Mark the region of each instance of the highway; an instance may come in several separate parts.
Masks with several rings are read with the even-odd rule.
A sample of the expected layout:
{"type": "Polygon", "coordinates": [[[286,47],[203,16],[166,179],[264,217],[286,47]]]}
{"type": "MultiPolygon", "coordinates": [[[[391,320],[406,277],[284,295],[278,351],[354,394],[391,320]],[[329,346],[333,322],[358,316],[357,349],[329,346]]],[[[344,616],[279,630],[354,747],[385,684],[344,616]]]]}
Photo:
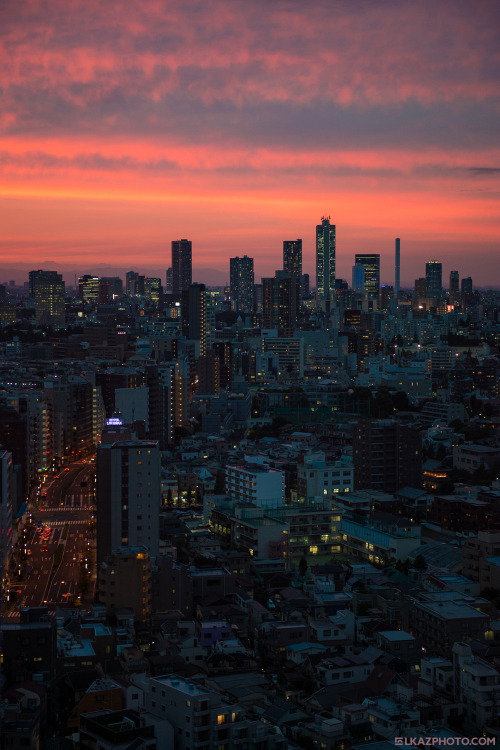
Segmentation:
{"type": "Polygon", "coordinates": [[[92,532],[94,492],[94,463],[78,461],[63,469],[59,475],[50,479],[42,486],[37,502],[29,508],[30,517],[26,527],[26,535],[23,544],[25,552],[21,557],[26,561],[18,566],[20,571],[25,564],[27,572],[16,580],[15,573],[10,586],[16,593],[15,606],[10,606],[3,614],[6,621],[17,621],[20,608],[47,605],[51,610],[57,605],[78,605],[93,598],[95,578],[91,574],[91,560],[95,561],[95,543],[92,532]]]}

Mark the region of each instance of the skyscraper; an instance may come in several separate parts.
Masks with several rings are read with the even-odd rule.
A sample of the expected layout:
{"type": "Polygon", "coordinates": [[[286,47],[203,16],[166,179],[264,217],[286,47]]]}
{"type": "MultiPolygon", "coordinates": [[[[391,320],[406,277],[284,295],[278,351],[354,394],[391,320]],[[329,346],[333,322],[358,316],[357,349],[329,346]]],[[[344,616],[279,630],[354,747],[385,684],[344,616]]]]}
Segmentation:
{"type": "Polygon", "coordinates": [[[355,293],[359,293],[364,294],[365,290],[365,269],[364,265],[360,263],[356,263],[352,268],[352,289],[355,293]]]}
{"type": "Polygon", "coordinates": [[[65,285],[61,274],[53,271],[36,270],[38,271],[30,271],[29,276],[30,293],[34,301],[36,322],[38,324],[60,327],[64,326],[65,322],[65,285]]]}
{"type": "Polygon", "coordinates": [[[254,273],[253,258],[246,256],[230,258],[230,293],[232,309],[237,312],[249,313],[253,311],[254,283],[254,273]]]}
{"type": "Polygon", "coordinates": [[[369,299],[378,301],[380,290],[380,255],[371,253],[355,254],[355,265],[361,264],[364,268],[365,274],[365,291],[369,299]]]}
{"type": "Polygon", "coordinates": [[[295,276],[285,271],[276,270],[274,277],[262,278],[263,298],[263,326],[266,328],[294,328],[297,318],[297,295],[300,287],[295,276]]]}
{"type": "Polygon", "coordinates": [[[283,270],[293,274],[300,279],[302,275],[302,239],[298,239],[294,240],[283,241],[283,270]]]}
{"type": "Polygon", "coordinates": [[[432,260],[426,263],[426,297],[429,299],[440,299],[442,296],[442,263],[435,260],[432,260]]]}
{"type": "Polygon", "coordinates": [[[172,294],[178,296],[192,284],[192,242],[186,239],[172,241],[172,294]]]}
{"type": "Polygon", "coordinates": [[[99,299],[99,277],[87,274],[78,278],[78,297],[83,301],[89,303],[96,304],[99,299]]]}
{"type": "Polygon", "coordinates": [[[395,238],[395,278],[394,293],[397,301],[400,289],[400,238],[395,238]]]}
{"type": "Polygon", "coordinates": [[[456,270],[451,270],[449,280],[449,289],[450,295],[455,295],[459,293],[459,272],[456,270]]]}
{"type": "Polygon", "coordinates": [[[330,224],[330,217],[322,217],[322,223],[316,226],[316,276],[317,294],[320,299],[324,300],[329,299],[330,295],[335,293],[335,263],[336,241],[336,226],[330,224]]]}

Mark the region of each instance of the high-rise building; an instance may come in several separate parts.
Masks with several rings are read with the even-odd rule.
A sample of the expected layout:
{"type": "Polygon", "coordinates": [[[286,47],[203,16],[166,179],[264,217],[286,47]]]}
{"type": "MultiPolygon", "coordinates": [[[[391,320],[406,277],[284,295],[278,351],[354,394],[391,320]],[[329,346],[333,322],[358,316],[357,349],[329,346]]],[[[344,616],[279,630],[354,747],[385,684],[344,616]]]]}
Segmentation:
{"type": "Polygon", "coordinates": [[[172,294],[179,297],[183,291],[187,290],[192,283],[192,242],[186,239],[172,241],[172,294]]]}
{"type": "Polygon", "coordinates": [[[99,299],[99,277],[87,274],[78,278],[78,298],[87,303],[96,304],[99,299]]]}
{"type": "Polygon", "coordinates": [[[167,295],[171,295],[172,293],[172,284],[173,272],[172,267],[169,267],[166,271],[166,282],[165,291],[167,295]]]}
{"type": "Polygon", "coordinates": [[[158,365],[147,365],[146,370],[146,384],[148,388],[148,413],[149,435],[151,439],[158,440],[162,450],[175,443],[177,430],[187,425],[187,415],[189,370],[187,362],[183,360],[173,360],[169,362],[163,362],[158,365]]]}
{"type": "Polygon", "coordinates": [[[161,294],[161,279],[158,277],[146,277],[144,281],[144,291],[146,299],[150,300],[158,304],[160,300],[161,294]]]}
{"type": "Polygon", "coordinates": [[[97,456],[97,549],[98,565],[113,552],[123,547],[133,547],[144,545],[152,556],[158,554],[159,538],[159,511],[161,503],[160,480],[160,453],[158,441],[129,441],[125,442],[103,443],[99,446],[97,456]]]}
{"type": "Polygon", "coordinates": [[[450,296],[454,296],[459,294],[459,271],[455,270],[451,270],[449,280],[449,288],[450,296]]]}
{"type": "Polygon", "coordinates": [[[377,300],[378,302],[380,291],[380,254],[366,253],[355,255],[355,265],[363,265],[365,273],[365,292],[369,300],[377,300]]]}
{"type": "Polygon", "coordinates": [[[436,260],[432,260],[426,263],[426,296],[428,299],[439,300],[442,296],[442,263],[436,260]]]}
{"type": "Polygon", "coordinates": [[[414,307],[418,307],[422,300],[426,300],[426,293],[427,285],[425,277],[421,277],[415,280],[414,291],[414,307]]]}
{"type": "Polygon", "coordinates": [[[299,285],[295,276],[285,271],[276,270],[274,277],[262,278],[263,300],[263,308],[262,312],[264,328],[293,328],[296,323],[297,317],[299,285]]]}
{"type": "Polygon", "coordinates": [[[206,294],[205,285],[195,283],[182,291],[181,310],[183,336],[189,340],[199,341],[199,351],[198,356],[203,356],[206,352],[206,294]]]}
{"type": "Polygon", "coordinates": [[[134,271],[129,271],[126,275],[126,291],[127,295],[134,296],[144,296],[145,292],[145,279],[144,275],[141,275],[134,271]]]}
{"type": "Polygon", "coordinates": [[[61,327],[65,325],[65,285],[61,274],[54,271],[37,270],[29,272],[29,283],[31,295],[34,301],[36,322],[37,324],[61,327]]]}
{"type": "Polygon", "coordinates": [[[334,294],[335,286],[335,264],[336,242],[336,226],[330,224],[330,217],[322,217],[322,223],[316,226],[316,274],[317,294],[320,299],[325,300],[329,299],[334,294]]]}
{"type": "Polygon", "coordinates": [[[232,309],[237,312],[250,313],[253,311],[254,295],[254,260],[246,255],[242,257],[236,257],[230,258],[230,293],[232,309]]]}
{"type": "Polygon", "coordinates": [[[394,292],[396,301],[397,301],[400,289],[400,238],[395,238],[395,279],[394,292]]]}
{"type": "Polygon", "coordinates": [[[197,363],[198,382],[197,395],[208,395],[219,396],[220,388],[220,361],[218,356],[212,348],[203,356],[198,358],[197,363]]]}
{"type": "Polygon", "coordinates": [[[406,486],[420,488],[422,484],[422,446],[420,433],[396,420],[387,419],[383,420],[361,420],[355,425],[353,437],[354,490],[369,489],[392,493],[406,486]]]}
{"type": "Polygon", "coordinates": [[[352,290],[356,293],[365,294],[365,269],[364,265],[360,263],[356,263],[352,268],[352,290]]]}
{"type": "Polygon", "coordinates": [[[101,277],[99,281],[99,303],[104,304],[111,302],[123,294],[123,280],[119,277],[101,277]]]}
{"type": "Polygon", "coordinates": [[[283,241],[283,270],[295,275],[296,277],[300,279],[302,275],[302,239],[293,240],[283,241]]]}
{"type": "Polygon", "coordinates": [[[471,277],[463,277],[461,284],[461,299],[462,309],[465,311],[470,303],[471,305],[473,290],[473,283],[471,277]]]}

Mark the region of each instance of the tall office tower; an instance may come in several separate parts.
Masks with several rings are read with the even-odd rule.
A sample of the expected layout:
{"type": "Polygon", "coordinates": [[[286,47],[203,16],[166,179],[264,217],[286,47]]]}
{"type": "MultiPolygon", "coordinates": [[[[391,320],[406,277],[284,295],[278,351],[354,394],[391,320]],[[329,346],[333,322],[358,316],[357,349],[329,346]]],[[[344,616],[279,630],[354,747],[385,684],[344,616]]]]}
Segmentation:
{"type": "Polygon", "coordinates": [[[399,295],[400,287],[400,238],[395,238],[395,279],[394,292],[395,298],[397,301],[399,295]]]}
{"type": "Polygon", "coordinates": [[[166,281],[165,292],[168,296],[172,294],[172,285],[173,271],[172,267],[169,267],[166,271],[166,281]]]}
{"type": "Polygon", "coordinates": [[[206,295],[205,284],[190,284],[188,288],[182,291],[181,307],[182,325],[182,330],[183,336],[189,340],[199,341],[199,351],[196,356],[203,356],[206,352],[206,295]]]}
{"type": "Polygon", "coordinates": [[[179,297],[192,283],[192,242],[186,239],[172,241],[172,294],[179,297]]]}
{"type": "Polygon", "coordinates": [[[144,296],[145,292],[145,277],[133,271],[129,271],[126,275],[126,291],[127,295],[132,296],[144,296]]]}
{"type": "Polygon", "coordinates": [[[289,329],[295,327],[297,316],[297,293],[298,289],[295,276],[287,272],[277,270],[274,277],[262,278],[263,301],[262,304],[263,328],[285,328],[289,329]]]}
{"type": "Polygon", "coordinates": [[[37,270],[29,272],[29,283],[31,295],[34,301],[36,322],[37,324],[61,327],[65,325],[65,285],[61,274],[54,271],[37,270]]]}
{"type": "Polygon", "coordinates": [[[130,296],[135,295],[135,290],[139,274],[134,271],[130,271],[126,273],[126,294],[130,296]]]}
{"type": "Polygon", "coordinates": [[[4,574],[8,571],[10,561],[12,554],[12,519],[13,515],[12,498],[12,454],[4,449],[0,446],[0,591],[2,587],[4,574]]]}
{"type": "Polygon", "coordinates": [[[99,303],[104,304],[111,302],[119,297],[123,294],[123,280],[119,277],[101,277],[99,281],[99,303]]]}
{"type": "Polygon", "coordinates": [[[298,239],[294,240],[283,241],[283,270],[293,274],[300,279],[302,275],[302,239],[298,239]]]}
{"type": "Polygon", "coordinates": [[[378,254],[363,253],[363,254],[355,254],[355,265],[362,264],[365,272],[365,292],[369,300],[379,300],[380,288],[380,255],[378,254]]]}
{"type": "Polygon", "coordinates": [[[96,304],[99,299],[99,279],[98,277],[86,274],[78,278],[78,298],[87,303],[96,304]]]}
{"type": "Polygon", "coordinates": [[[160,478],[161,465],[159,445],[157,441],[130,441],[100,444],[97,454],[97,559],[98,565],[115,550],[125,547],[144,545],[152,556],[158,554],[159,538],[159,511],[161,503],[160,478]]]}
{"type": "Polygon", "coordinates": [[[237,312],[251,313],[253,311],[254,263],[253,258],[246,256],[240,257],[236,257],[230,258],[230,293],[232,309],[237,312]]]}
{"type": "Polygon", "coordinates": [[[454,297],[458,295],[460,290],[459,283],[459,271],[455,270],[450,271],[449,284],[449,292],[451,297],[454,297]]]}
{"type": "Polygon", "coordinates": [[[435,260],[432,260],[426,263],[426,297],[429,299],[439,300],[442,296],[442,263],[435,260]]]}
{"type": "Polygon", "coordinates": [[[329,299],[334,294],[335,286],[335,265],[336,243],[336,226],[330,224],[330,217],[322,217],[322,223],[316,226],[316,274],[317,294],[320,299],[325,300],[329,299]]]}
{"type": "Polygon", "coordinates": [[[355,425],[353,437],[354,490],[369,489],[392,493],[406,486],[420,488],[422,484],[422,442],[419,432],[402,424],[396,420],[387,419],[383,420],[361,420],[355,425]]]}
{"type": "Polygon", "coordinates": [[[162,450],[176,443],[176,430],[187,425],[187,413],[189,374],[188,364],[183,360],[173,360],[169,362],[146,366],[146,384],[148,388],[148,409],[149,437],[154,440],[158,440],[162,450]]]}
{"type": "Polygon", "coordinates": [[[352,268],[352,290],[356,293],[365,294],[365,269],[364,265],[360,263],[356,263],[352,268]]]}
{"type": "Polygon", "coordinates": [[[144,291],[146,299],[150,300],[158,304],[160,300],[161,294],[161,279],[158,277],[146,277],[144,281],[144,291]]]}

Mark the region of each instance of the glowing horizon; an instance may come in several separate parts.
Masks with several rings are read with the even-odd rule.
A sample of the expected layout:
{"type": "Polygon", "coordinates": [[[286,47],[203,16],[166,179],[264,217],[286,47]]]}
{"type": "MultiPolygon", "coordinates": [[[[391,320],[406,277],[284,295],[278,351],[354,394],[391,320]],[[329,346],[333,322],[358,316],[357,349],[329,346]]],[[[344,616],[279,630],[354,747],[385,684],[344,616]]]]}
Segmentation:
{"type": "Polygon", "coordinates": [[[54,0],[46,6],[37,0],[7,0],[0,9],[3,105],[0,115],[1,266],[41,262],[45,259],[91,273],[93,263],[140,270],[170,265],[170,242],[183,236],[193,240],[193,267],[219,269],[228,276],[229,256],[246,254],[254,257],[257,278],[281,267],[283,239],[303,239],[304,267],[314,286],[314,227],[326,213],[337,226],[338,275],[350,281],[355,252],[380,252],[384,282],[393,280],[394,238],[401,237],[401,284],[406,287],[422,274],[430,257],[443,261],[443,279],[452,267],[481,286],[500,284],[500,145],[498,137],[500,7],[487,0],[475,4],[445,0],[439,6],[396,2],[332,4],[317,0],[306,8],[294,0],[274,3],[218,0],[208,7],[201,3],[152,0],[124,9],[119,1],[54,0]]]}

